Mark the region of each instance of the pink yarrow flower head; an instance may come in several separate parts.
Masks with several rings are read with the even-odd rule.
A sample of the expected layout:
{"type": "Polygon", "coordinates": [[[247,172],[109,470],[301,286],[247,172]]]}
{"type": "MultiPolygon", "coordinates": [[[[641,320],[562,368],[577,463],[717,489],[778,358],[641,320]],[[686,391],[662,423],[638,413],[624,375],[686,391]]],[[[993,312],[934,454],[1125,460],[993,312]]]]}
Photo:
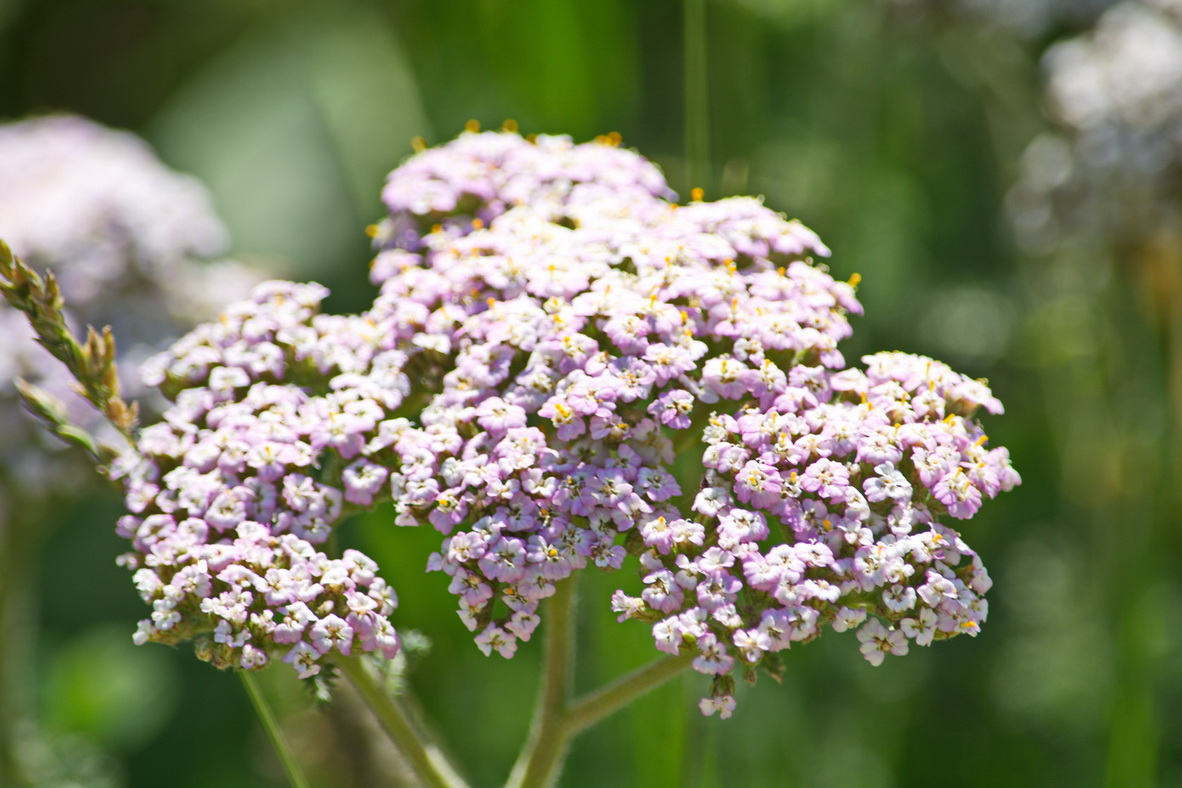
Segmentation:
{"type": "Polygon", "coordinates": [[[567,136],[538,135],[528,140],[514,133],[480,132],[477,125],[469,123],[469,129],[453,142],[437,148],[423,150],[389,175],[381,197],[391,214],[373,229],[381,247],[415,251],[448,238],[470,233],[473,221],[483,225],[515,206],[526,205],[546,221],[559,222],[565,220],[574,206],[591,206],[583,210],[601,210],[610,201],[634,202],[641,208],[648,206],[646,198],[674,196],[658,168],[635,152],[618,147],[618,135],[606,135],[593,143],[576,144],[567,136]]]}
{"type": "Polygon", "coordinates": [[[777,652],[818,637],[826,628],[857,631],[871,662],[963,632],[977,633],[989,580],[978,558],[948,524],[1019,481],[1004,450],[990,447],[974,413],[1001,409],[986,387],[924,357],[887,352],[849,368],[839,348],[860,308],[852,283],[835,280],[817,260],[829,252],[809,230],[748,197],[678,206],[655,166],[607,138],[578,146],[565,138],[525,139],[512,132],[466,133],[454,142],[413,156],[389,177],[384,197],[391,214],[378,233],[375,302],[359,316],[320,314],[320,286],[270,282],[150,363],[151,376],[175,404],[119,465],[131,512],[119,526],[135,547],[127,558],[145,601],[171,600],[140,628],[141,640],[203,639],[202,653],[229,667],[256,662],[260,650],[310,676],[335,654],[397,650],[398,637],[366,635],[388,625],[395,599],[369,558],[323,553],[329,533],[348,512],[388,501],[394,525],[436,529],[442,541],[427,568],[448,574],[460,616],[482,652],[510,657],[539,623],[539,603],[577,570],[638,564],[645,591],[637,598],[618,591],[610,602],[620,618],[648,622],[658,651],[692,656],[694,668],[713,679],[704,714],[734,712],[734,670],[777,669],[777,652]]]}

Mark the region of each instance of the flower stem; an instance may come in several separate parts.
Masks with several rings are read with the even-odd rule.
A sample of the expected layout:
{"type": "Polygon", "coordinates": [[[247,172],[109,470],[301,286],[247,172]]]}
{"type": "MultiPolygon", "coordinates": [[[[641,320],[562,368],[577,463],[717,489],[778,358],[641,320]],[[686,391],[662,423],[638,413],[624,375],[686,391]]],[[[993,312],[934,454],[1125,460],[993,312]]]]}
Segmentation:
{"type": "Polygon", "coordinates": [[[261,690],[253,673],[245,670],[237,671],[256,712],[273,745],[292,788],[308,788],[308,782],[284,737],[271,708],[261,690]]]}
{"type": "Polygon", "coordinates": [[[683,655],[655,661],[584,697],[570,707],[564,720],[564,728],[568,735],[572,736],[608,716],[650,690],[657,687],[681,673],[692,662],[692,655],[683,655]]]}
{"type": "Polygon", "coordinates": [[[685,138],[686,171],[688,186],[709,189],[709,126],[708,103],[707,38],[705,0],[684,0],[683,7],[684,18],[683,33],[684,64],[685,138]]]}
{"type": "Polygon", "coordinates": [[[650,664],[576,701],[571,700],[570,691],[574,646],[575,576],[557,583],[555,595],[548,602],[542,685],[528,743],[518,760],[506,784],[507,788],[546,788],[553,785],[559,773],[571,740],[585,729],[627,705],[641,695],[676,676],[691,663],[690,655],[667,658],[650,664]]]}
{"type": "Polygon", "coordinates": [[[529,739],[509,777],[507,788],[544,788],[554,783],[569,745],[570,735],[564,724],[570,689],[574,647],[574,614],[577,576],[572,576],[556,583],[555,593],[547,603],[542,682],[529,739]]]}
{"type": "Polygon", "coordinates": [[[426,741],[420,735],[399,703],[380,687],[356,656],[337,659],[337,665],[378,719],[382,727],[390,737],[422,785],[432,788],[466,788],[467,784],[438,748],[426,741]]]}

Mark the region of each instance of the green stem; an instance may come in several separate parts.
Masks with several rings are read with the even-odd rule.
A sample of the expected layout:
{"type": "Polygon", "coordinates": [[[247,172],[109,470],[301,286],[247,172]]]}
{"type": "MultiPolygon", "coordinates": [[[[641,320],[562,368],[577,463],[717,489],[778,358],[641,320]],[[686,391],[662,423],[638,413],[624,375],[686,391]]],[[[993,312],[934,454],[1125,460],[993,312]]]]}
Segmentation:
{"type": "MultiPolygon", "coordinates": [[[[35,684],[34,667],[37,663],[29,638],[11,637],[0,643],[0,702],[6,711],[0,714],[0,784],[33,788],[33,783],[25,773],[19,756],[17,732],[20,723],[31,719],[31,704],[28,689],[35,684]]],[[[31,609],[34,600],[28,591],[36,586],[30,582],[35,568],[39,566],[38,538],[44,529],[30,528],[30,517],[13,517],[0,528],[0,632],[29,632],[36,613],[31,609]]],[[[11,491],[6,488],[2,491],[7,495],[11,491]]]]}
{"type": "Polygon", "coordinates": [[[649,664],[574,703],[569,709],[564,720],[564,729],[568,735],[573,736],[630,703],[635,699],[680,674],[692,662],[692,654],[662,659],[649,664]]]}
{"type": "Polygon", "coordinates": [[[582,731],[632,702],[641,695],[673,678],[690,664],[692,657],[688,655],[668,658],[649,664],[577,701],[570,700],[570,691],[574,642],[575,577],[557,583],[555,594],[548,603],[542,682],[529,741],[518,760],[506,784],[507,788],[546,788],[553,785],[559,773],[571,740],[582,731]]]}
{"type": "Polygon", "coordinates": [[[309,784],[284,737],[270,706],[266,700],[254,676],[250,671],[241,670],[237,671],[255,710],[275,749],[292,788],[308,788],[309,784]]]}
{"type": "Polygon", "coordinates": [[[353,685],[392,740],[422,785],[432,788],[466,788],[466,783],[439,750],[422,738],[399,703],[382,689],[368,672],[358,657],[339,658],[337,664],[342,672],[353,685]]]}
{"type": "Polygon", "coordinates": [[[687,186],[709,189],[709,126],[708,103],[707,37],[705,0],[685,0],[683,12],[684,57],[685,145],[687,186]]]}
{"type": "Polygon", "coordinates": [[[572,576],[556,583],[555,595],[547,602],[542,683],[529,739],[510,775],[506,788],[541,788],[552,785],[560,769],[569,745],[570,734],[565,724],[573,667],[575,588],[577,576],[572,576]]]}

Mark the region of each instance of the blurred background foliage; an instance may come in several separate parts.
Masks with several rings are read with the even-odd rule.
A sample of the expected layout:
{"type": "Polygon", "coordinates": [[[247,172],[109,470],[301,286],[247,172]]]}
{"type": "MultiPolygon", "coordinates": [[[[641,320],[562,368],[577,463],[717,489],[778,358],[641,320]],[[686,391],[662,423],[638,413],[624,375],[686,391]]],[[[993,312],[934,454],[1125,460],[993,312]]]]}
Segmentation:
{"type": "MultiPolygon", "coordinates": [[[[705,183],[686,183],[682,3],[669,0],[0,0],[0,115],[9,119],[64,109],[143,134],[170,165],[205,180],[233,234],[237,255],[332,287],[334,309],[355,310],[368,301],[366,225],[379,216],[381,179],[411,151],[410,139],[445,142],[471,117],[490,127],[514,118],[525,132],[568,133],[581,140],[612,130],[662,166],[680,194],[702,185],[708,198],[751,192],[818,231],[835,252],[831,265],[839,279],[860,272],[866,316],[857,320],[847,357],[887,348],[930,354],[989,381],[1009,412],[986,423],[993,444],[1009,446],[1025,484],[986,507],[964,530],[996,579],[990,619],[979,639],[962,638],[871,668],[848,636],[833,635],[787,654],[785,683],[741,692],[733,720],[704,719],[694,707],[706,681],[695,674],[663,687],[576,742],[563,786],[1182,786],[1182,634],[1178,501],[1182,475],[1175,449],[1182,431],[1182,258],[1177,157],[1160,157],[1140,176],[1109,155],[1106,170],[1080,157],[1082,139],[1048,100],[1048,50],[1095,28],[1112,2],[1087,0],[711,0],[706,3],[710,170],[705,183]]],[[[0,638],[29,654],[19,733],[40,785],[210,787],[283,785],[282,775],[238,683],[179,650],[130,645],[142,605],[113,557],[124,549],[111,530],[120,503],[98,487],[47,516],[31,592],[36,610],[0,638]]],[[[522,742],[535,692],[536,647],[509,661],[481,657],[457,617],[443,577],[422,572],[437,535],[393,528],[379,511],[346,534],[378,560],[402,599],[394,623],[430,638],[430,653],[413,661],[409,679],[430,723],[445,734],[476,785],[497,785],[522,742]]],[[[389,752],[366,753],[370,727],[347,698],[321,711],[283,668],[262,676],[318,785],[397,785],[389,752]]],[[[617,625],[606,603],[615,578],[584,578],[579,685],[588,689],[655,656],[645,627],[617,625]]]]}

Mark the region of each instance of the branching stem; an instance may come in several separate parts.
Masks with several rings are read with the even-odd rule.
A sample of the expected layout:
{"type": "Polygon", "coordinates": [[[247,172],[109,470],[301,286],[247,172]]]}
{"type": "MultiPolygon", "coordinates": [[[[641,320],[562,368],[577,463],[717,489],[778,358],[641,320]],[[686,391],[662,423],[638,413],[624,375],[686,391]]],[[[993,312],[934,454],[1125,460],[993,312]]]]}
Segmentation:
{"type": "Polygon", "coordinates": [[[338,659],[337,664],[345,676],[353,685],[398,749],[422,785],[431,788],[467,788],[467,784],[438,748],[426,740],[418,731],[401,705],[375,681],[359,657],[346,657],[338,659]]]}
{"type": "Polygon", "coordinates": [[[542,683],[528,743],[522,752],[506,784],[508,788],[540,788],[551,785],[556,778],[569,745],[569,734],[564,724],[570,690],[574,648],[574,619],[577,576],[572,575],[556,584],[556,591],[547,604],[547,615],[544,645],[542,683]]]}
{"type": "Polygon", "coordinates": [[[549,788],[557,778],[571,740],[582,731],[632,702],[640,696],[677,675],[690,664],[690,656],[671,657],[649,664],[577,701],[570,701],[570,689],[574,649],[575,576],[557,583],[555,595],[548,602],[542,685],[529,740],[506,784],[510,788],[549,788]]]}
{"type": "Polygon", "coordinates": [[[564,727],[568,735],[573,736],[630,703],[640,696],[677,676],[689,666],[692,660],[692,655],[683,655],[655,661],[588,695],[571,705],[564,720],[564,727]]]}

